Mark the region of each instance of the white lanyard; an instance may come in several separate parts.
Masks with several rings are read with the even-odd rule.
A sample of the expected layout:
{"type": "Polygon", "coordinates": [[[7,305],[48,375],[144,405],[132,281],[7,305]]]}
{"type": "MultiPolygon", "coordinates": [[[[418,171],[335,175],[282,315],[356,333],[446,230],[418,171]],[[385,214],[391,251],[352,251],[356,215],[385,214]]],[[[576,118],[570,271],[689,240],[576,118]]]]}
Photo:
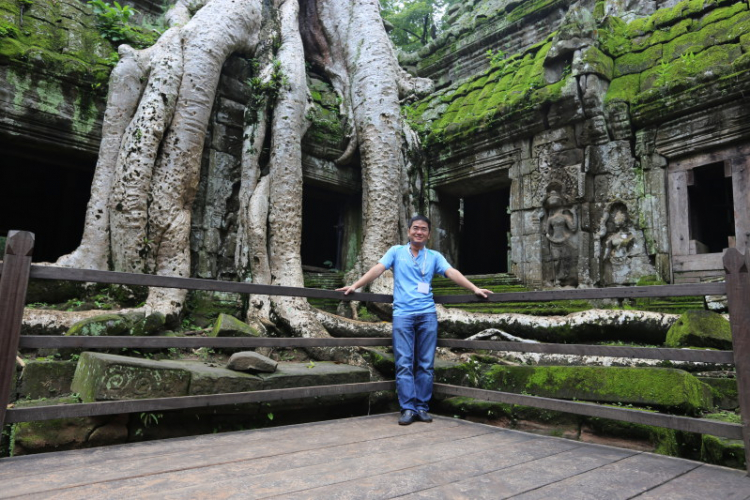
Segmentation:
{"type": "MultiPolygon", "coordinates": [[[[426,273],[428,251],[426,247],[424,249],[425,252],[423,262],[422,268],[421,270],[423,280],[426,273]]],[[[416,258],[410,250],[410,243],[406,248],[415,266],[419,269],[419,266],[417,260],[419,253],[419,251],[416,258]]]]}

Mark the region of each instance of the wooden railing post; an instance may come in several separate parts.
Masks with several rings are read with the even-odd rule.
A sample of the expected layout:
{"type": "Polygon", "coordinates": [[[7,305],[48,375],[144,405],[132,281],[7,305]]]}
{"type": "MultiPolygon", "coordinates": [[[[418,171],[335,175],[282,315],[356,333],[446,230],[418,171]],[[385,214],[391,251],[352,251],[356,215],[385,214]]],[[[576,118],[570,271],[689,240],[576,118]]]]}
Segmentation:
{"type": "Polygon", "coordinates": [[[16,369],[16,359],[22,321],[24,305],[28,283],[34,243],[34,233],[19,231],[10,231],[7,238],[3,263],[2,275],[0,279],[0,430],[4,422],[7,406],[10,401],[10,392],[16,369]]]}
{"type": "Polygon", "coordinates": [[[750,477],[750,275],[749,271],[750,251],[744,256],[736,248],[729,248],[722,259],[726,274],[726,287],[733,342],[733,346],[740,410],[743,429],[743,437],[747,470],[750,477]]]}

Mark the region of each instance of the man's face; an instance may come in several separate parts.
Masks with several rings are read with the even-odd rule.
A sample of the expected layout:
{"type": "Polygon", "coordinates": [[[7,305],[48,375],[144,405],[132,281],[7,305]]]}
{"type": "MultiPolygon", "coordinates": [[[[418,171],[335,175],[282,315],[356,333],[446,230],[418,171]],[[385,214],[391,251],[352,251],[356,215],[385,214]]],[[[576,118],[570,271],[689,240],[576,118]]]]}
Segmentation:
{"type": "Polygon", "coordinates": [[[424,221],[418,220],[413,222],[408,231],[409,239],[412,243],[420,244],[424,244],[429,238],[430,233],[428,224],[424,221]]]}

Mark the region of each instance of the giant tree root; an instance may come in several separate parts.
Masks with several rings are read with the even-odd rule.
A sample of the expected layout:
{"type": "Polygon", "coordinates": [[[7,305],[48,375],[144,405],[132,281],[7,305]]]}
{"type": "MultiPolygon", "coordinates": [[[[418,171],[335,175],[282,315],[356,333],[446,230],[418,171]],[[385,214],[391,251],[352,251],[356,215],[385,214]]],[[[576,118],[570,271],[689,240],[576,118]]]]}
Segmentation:
{"type": "Polygon", "coordinates": [[[511,313],[498,314],[474,313],[438,307],[439,328],[442,333],[464,338],[487,328],[495,328],[503,330],[516,336],[546,342],[565,343],[621,340],[642,342],[652,344],[662,344],[671,325],[678,319],[680,315],[642,311],[593,309],[564,316],[535,316],[511,313]]]}
{"type": "MultiPolygon", "coordinates": [[[[664,342],[668,330],[680,315],[641,311],[606,310],[594,309],[563,316],[535,316],[511,313],[497,314],[471,313],[438,307],[439,330],[442,336],[465,338],[489,328],[500,329],[518,337],[546,342],[566,343],[606,341],[637,341],[652,344],[660,344],[664,342]]],[[[321,311],[315,311],[315,317],[334,337],[389,337],[391,333],[391,323],[370,323],[353,320],[321,311]]]]}

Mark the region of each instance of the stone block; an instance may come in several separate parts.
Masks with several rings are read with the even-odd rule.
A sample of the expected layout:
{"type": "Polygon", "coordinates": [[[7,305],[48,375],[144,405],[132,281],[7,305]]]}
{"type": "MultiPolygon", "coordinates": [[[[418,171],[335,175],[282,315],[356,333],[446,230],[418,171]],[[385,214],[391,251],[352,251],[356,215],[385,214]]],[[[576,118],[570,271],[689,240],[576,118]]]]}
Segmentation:
{"type": "Polygon", "coordinates": [[[168,361],[169,365],[183,370],[189,374],[190,380],[188,395],[220,394],[225,393],[246,392],[263,390],[263,381],[255,375],[233,371],[222,367],[210,366],[203,362],[191,361],[168,361]]]}
{"type": "Polygon", "coordinates": [[[76,368],[76,361],[59,361],[35,360],[26,362],[19,381],[17,390],[19,399],[32,399],[51,398],[71,394],[71,384],[76,368]]]}
{"type": "Polygon", "coordinates": [[[166,322],[166,318],[164,314],[160,312],[154,312],[154,313],[147,315],[135,320],[132,325],[131,334],[135,336],[142,336],[154,334],[163,328],[166,322]]]}
{"type": "Polygon", "coordinates": [[[236,371],[243,371],[260,372],[273,373],[276,369],[278,364],[279,363],[267,357],[252,351],[245,351],[241,352],[235,353],[230,357],[227,366],[228,369],[236,371]]]}
{"type": "Polygon", "coordinates": [[[229,154],[237,158],[241,156],[243,139],[243,131],[241,127],[232,125],[228,125],[221,123],[215,123],[212,128],[211,147],[217,151],[229,154]]]}
{"type": "Polygon", "coordinates": [[[672,326],[667,333],[665,347],[687,347],[710,348],[724,350],[732,350],[732,336],[730,322],[719,314],[711,311],[701,310],[685,312],[672,326]]]}
{"type": "Polygon", "coordinates": [[[209,336],[216,337],[260,337],[260,332],[254,328],[230,315],[221,313],[217,319],[213,329],[209,334],[209,336]]]}
{"type": "Polygon", "coordinates": [[[189,370],[169,362],[149,360],[101,353],[84,352],[81,356],[70,388],[85,402],[108,400],[133,399],[184,396],[188,394],[191,376],[189,370]]]}
{"type": "Polygon", "coordinates": [[[294,363],[286,362],[280,362],[275,373],[258,375],[264,382],[263,390],[323,385],[344,384],[370,382],[369,370],[349,365],[329,362],[294,363]]]}
{"type": "Polygon", "coordinates": [[[738,391],[737,380],[733,378],[715,377],[697,377],[704,383],[712,388],[714,396],[714,402],[717,407],[721,409],[731,411],[735,410],[739,407],[738,396],[738,391]]]}
{"type": "Polygon", "coordinates": [[[537,134],[534,137],[531,145],[533,151],[544,145],[551,145],[552,149],[556,151],[561,151],[577,147],[575,140],[575,131],[573,126],[566,126],[548,130],[537,134]]]}

